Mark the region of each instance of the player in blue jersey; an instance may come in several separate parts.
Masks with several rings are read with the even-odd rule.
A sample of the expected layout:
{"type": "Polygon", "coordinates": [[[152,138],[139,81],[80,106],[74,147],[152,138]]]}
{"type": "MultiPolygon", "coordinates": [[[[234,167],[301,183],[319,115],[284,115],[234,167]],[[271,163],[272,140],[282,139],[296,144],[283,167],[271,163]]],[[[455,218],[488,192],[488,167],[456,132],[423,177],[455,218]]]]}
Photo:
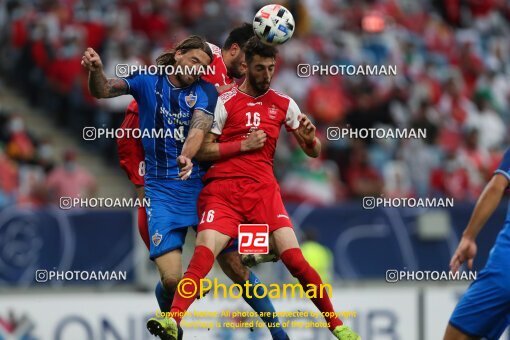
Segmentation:
{"type": "MultiPolygon", "coordinates": [[[[477,278],[470,286],[457,305],[451,317],[444,336],[444,340],[461,340],[485,338],[491,340],[499,339],[504,330],[510,323],[510,211],[509,211],[502,229],[497,238],[485,267],[477,276],[477,278]]],[[[499,204],[510,183],[510,148],[505,152],[502,162],[480,196],[474,209],[473,213],[450,263],[451,270],[455,273],[466,260],[468,268],[472,269],[473,261],[477,251],[476,237],[499,204]]]]}
{"type": "MultiPolygon", "coordinates": [[[[143,134],[142,141],[146,159],[145,193],[150,200],[150,206],[147,210],[151,243],[150,248],[150,255],[157,265],[165,288],[160,288],[157,294],[160,306],[165,304],[160,301],[166,299],[169,307],[178,282],[182,276],[181,251],[187,231],[187,227],[197,225],[198,217],[196,210],[196,202],[202,186],[201,178],[204,169],[191,161],[201,144],[205,133],[209,131],[217,96],[216,87],[198,78],[200,73],[194,74],[146,75],[136,74],[124,79],[107,79],[103,72],[99,55],[91,49],[87,49],[81,62],[89,71],[89,87],[92,94],[99,98],[107,98],[131,93],[138,103],[140,114],[140,129],[144,132],[165,130],[165,138],[154,138],[143,134]]],[[[157,59],[158,65],[173,65],[175,69],[186,70],[185,66],[197,66],[202,68],[210,63],[213,58],[209,45],[200,37],[192,36],[177,45],[173,51],[164,54],[157,59]]],[[[222,268],[232,278],[233,274],[252,283],[258,283],[256,276],[240,264],[239,254],[223,261],[222,268]]],[[[269,298],[258,299],[251,294],[243,298],[258,312],[275,312],[269,298]]],[[[289,339],[283,329],[272,326],[271,331],[274,339],[289,339]]],[[[278,317],[263,318],[266,323],[279,324],[278,317]]],[[[153,334],[161,330],[148,327],[153,334]]],[[[250,140],[257,138],[255,134],[250,140]]],[[[254,139],[253,144],[258,145],[254,139]]]]}

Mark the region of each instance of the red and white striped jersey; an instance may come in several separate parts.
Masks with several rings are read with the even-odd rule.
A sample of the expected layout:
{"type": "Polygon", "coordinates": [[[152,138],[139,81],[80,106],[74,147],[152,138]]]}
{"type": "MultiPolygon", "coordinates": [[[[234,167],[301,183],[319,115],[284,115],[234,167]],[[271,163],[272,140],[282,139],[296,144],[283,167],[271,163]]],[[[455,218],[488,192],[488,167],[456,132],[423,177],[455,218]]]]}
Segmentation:
{"type": "Polygon", "coordinates": [[[298,116],[301,112],[299,108],[293,99],[272,89],[257,97],[253,97],[241,91],[236,87],[219,96],[215,110],[215,118],[211,132],[218,135],[218,142],[226,142],[240,140],[247,138],[248,134],[257,130],[263,130],[267,136],[265,144],[261,149],[246,153],[221,161],[215,162],[206,174],[204,179],[238,177],[249,177],[261,182],[275,181],[273,170],[273,161],[281,126],[285,125],[288,131],[297,129],[299,125],[298,116]]]}

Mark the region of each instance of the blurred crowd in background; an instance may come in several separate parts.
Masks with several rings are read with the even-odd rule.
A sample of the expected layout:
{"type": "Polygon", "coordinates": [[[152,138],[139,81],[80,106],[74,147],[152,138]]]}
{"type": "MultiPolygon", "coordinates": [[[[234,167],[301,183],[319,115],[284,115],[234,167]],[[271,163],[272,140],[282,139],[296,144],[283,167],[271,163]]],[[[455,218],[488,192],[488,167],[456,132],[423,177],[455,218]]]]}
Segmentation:
{"type": "MultiPolygon", "coordinates": [[[[408,197],[452,197],[458,200],[475,200],[499,163],[508,142],[510,79],[510,3],[501,0],[433,1],[380,0],[293,0],[282,2],[293,14],[297,25],[293,38],[279,49],[277,68],[272,87],[293,97],[303,111],[312,116],[323,144],[323,153],[320,159],[308,159],[284,132],[277,152],[276,171],[286,201],[331,204],[365,196],[408,197]],[[327,127],[372,128],[421,128],[427,131],[427,139],[326,140],[327,127]],[[398,76],[325,76],[297,77],[296,66],[303,63],[330,65],[396,65],[398,76]]],[[[3,85],[16,91],[61,129],[71,132],[81,139],[83,126],[119,127],[131,96],[98,101],[87,93],[87,74],[79,63],[84,49],[90,46],[100,53],[108,75],[114,76],[115,64],[154,63],[156,56],[190,34],[201,34],[209,41],[221,46],[229,30],[244,22],[250,22],[258,9],[269,2],[233,0],[27,0],[23,1],[0,1],[0,74],[3,85]]],[[[67,151],[61,163],[52,148],[51,140],[35,140],[21,118],[14,112],[2,112],[0,123],[0,199],[36,202],[52,199],[67,190],[68,196],[92,194],[95,189],[95,179],[85,170],[76,166],[76,151],[67,151]],[[32,185],[31,178],[42,186],[32,185]]],[[[106,139],[83,143],[83,147],[100,154],[110,166],[118,168],[115,141],[106,139]]]]}
{"type": "Polygon", "coordinates": [[[0,206],[15,202],[20,205],[36,207],[51,203],[59,203],[60,197],[92,197],[96,191],[96,181],[91,172],[77,164],[77,151],[66,148],[62,155],[57,155],[51,138],[36,138],[27,128],[22,117],[0,109],[0,144],[2,148],[0,155],[0,206]]]}

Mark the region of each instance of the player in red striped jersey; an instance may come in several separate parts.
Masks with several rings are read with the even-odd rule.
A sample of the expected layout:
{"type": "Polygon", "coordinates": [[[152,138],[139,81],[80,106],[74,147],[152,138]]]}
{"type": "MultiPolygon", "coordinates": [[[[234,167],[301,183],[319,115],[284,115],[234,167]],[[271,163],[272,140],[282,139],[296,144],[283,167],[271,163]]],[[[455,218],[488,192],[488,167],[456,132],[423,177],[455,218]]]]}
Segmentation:
{"type": "MultiPolygon", "coordinates": [[[[242,85],[222,94],[218,100],[215,111],[215,121],[198,154],[197,159],[215,161],[205,176],[205,186],[200,195],[198,207],[202,218],[199,225],[195,251],[182,282],[193,281],[195,287],[200,287],[200,282],[212,268],[215,258],[231,240],[238,237],[238,226],[242,223],[268,224],[271,237],[281,260],[293,276],[305,287],[315,286],[319,290],[323,280],[304,258],[288,215],[282,202],[279,187],[273,172],[273,160],[281,126],[285,125],[287,131],[291,132],[305,153],[311,157],[319,157],[322,145],[315,135],[316,128],[306,116],[302,114],[293,99],[270,88],[275,66],[276,48],[262,44],[257,38],[251,38],[245,46],[246,61],[248,68],[246,78],[242,85]],[[243,152],[242,142],[254,133],[263,134],[266,139],[261,148],[250,152],[243,152]]],[[[311,297],[312,301],[325,317],[329,329],[337,339],[348,340],[362,339],[336,316],[327,291],[319,297],[311,297]]],[[[193,302],[194,296],[186,296],[176,293],[170,312],[176,317],[160,320],[167,331],[163,339],[176,339],[178,326],[183,316],[193,302]]]]}

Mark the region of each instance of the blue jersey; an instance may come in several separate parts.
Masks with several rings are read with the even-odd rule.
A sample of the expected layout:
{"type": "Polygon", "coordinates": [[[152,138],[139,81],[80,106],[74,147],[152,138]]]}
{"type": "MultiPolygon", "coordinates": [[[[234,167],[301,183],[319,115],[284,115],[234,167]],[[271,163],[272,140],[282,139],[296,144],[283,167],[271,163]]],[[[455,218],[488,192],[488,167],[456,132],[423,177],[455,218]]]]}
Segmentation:
{"type": "MultiPolygon", "coordinates": [[[[498,266],[502,266],[506,268],[510,268],[510,206],[507,212],[503,228],[498,235],[494,246],[491,251],[491,255],[489,258],[488,262],[495,262],[498,266]]],[[[495,172],[495,174],[500,174],[506,177],[510,184],[510,149],[507,149],[500,164],[498,168],[495,172]]]]}
{"type": "MultiPolygon", "coordinates": [[[[149,181],[153,179],[178,179],[179,170],[176,159],[180,154],[187,135],[194,110],[200,110],[212,116],[215,108],[218,95],[215,86],[200,79],[186,87],[180,88],[173,85],[166,75],[149,75],[135,74],[124,79],[128,85],[130,93],[138,103],[140,127],[142,134],[142,142],[145,154],[146,169],[145,180],[149,181]]],[[[199,179],[203,174],[203,170],[197,161],[193,160],[194,166],[190,179],[199,179]]]]}

